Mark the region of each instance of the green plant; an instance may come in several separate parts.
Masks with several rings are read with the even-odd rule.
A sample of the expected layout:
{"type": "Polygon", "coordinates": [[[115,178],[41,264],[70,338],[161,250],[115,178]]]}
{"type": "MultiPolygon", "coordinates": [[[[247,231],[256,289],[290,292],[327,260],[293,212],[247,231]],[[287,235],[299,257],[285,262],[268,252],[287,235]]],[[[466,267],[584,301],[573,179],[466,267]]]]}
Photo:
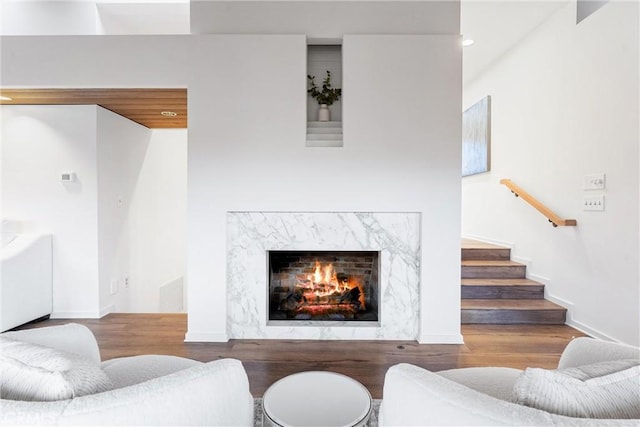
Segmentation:
{"type": "Polygon", "coordinates": [[[307,75],[310,85],[309,89],[306,92],[313,98],[320,104],[332,105],[334,102],[339,100],[341,96],[341,88],[332,88],[331,83],[331,73],[327,69],[326,73],[326,77],[323,81],[321,91],[315,82],[315,76],[307,75]]]}

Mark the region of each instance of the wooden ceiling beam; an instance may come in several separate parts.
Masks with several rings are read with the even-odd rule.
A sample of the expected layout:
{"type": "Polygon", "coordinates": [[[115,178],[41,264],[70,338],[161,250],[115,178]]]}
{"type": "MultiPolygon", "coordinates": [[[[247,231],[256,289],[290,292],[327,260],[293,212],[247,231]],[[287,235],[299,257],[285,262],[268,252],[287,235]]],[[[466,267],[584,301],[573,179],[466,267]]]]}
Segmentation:
{"type": "Polygon", "coordinates": [[[187,88],[106,88],[89,89],[85,88],[73,89],[46,89],[0,89],[0,95],[11,98],[11,100],[0,100],[0,105],[98,105],[149,128],[187,128],[188,119],[187,100],[187,88]],[[178,115],[170,118],[159,114],[163,111],[173,111],[178,115]]]}

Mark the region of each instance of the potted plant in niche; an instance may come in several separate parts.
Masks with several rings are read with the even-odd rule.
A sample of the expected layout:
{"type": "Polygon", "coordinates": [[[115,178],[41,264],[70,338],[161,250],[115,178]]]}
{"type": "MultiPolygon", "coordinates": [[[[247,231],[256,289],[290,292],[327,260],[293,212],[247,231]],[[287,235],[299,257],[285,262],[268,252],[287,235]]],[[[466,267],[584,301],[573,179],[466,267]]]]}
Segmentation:
{"type": "Polygon", "coordinates": [[[341,88],[333,88],[331,84],[331,73],[328,69],[326,72],[326,78],[323,80],[321,89],[315,84],[315,76],[307,75],[310,86],[307,91],[309,95],[317,101],[320,106],[318,113],[318,121],[330,121],[330,112],[328,106],[339,100],[341,96],[341,88]]]}

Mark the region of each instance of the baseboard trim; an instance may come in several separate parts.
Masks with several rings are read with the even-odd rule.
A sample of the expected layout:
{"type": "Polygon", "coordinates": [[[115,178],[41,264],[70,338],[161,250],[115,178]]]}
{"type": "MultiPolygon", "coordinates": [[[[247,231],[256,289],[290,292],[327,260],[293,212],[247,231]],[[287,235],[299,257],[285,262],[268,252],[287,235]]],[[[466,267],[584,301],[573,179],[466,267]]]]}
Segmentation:
{"type": "MultiPolygon", "coordinates": [[[[566,325],[570,325],[573,320],[574,308],[574,304],[568,301],[561,298],[556,297],[553,295],[545,292],[545,299],[546,299],[567,309],[566,325]]],[[[540,281],[542,280],[534,279],[540,281]]],[[[545,286],[545,291],[547,289],[545,286]]],[[[544,283],[546,282],[541,282],[544,283]]]]}
{"type": "Polygon", "coordinates": [[[533,277],[536,275],[531,273],[532,267],[532,263],[531,259],[517,256],[512,253],[510,258],[512,259],[510,260],[517,262],[526,266],[526,277],[530,279],[535,280],[533,277]]]}
{"type": "Polygon", "coordinates": [[[573,320],[567,321],[567,325],[572,327],[594,338],[601,339],[601,340],[625,344],[625,343],[598,330],[590,327],[578,321],[573,320]]]}
{"type": "Polygon", "coordinates": [[[463,334],[448,334],[444,335],[436,334],[420,334],[417,340],[419,344],[456,344],[454,345],[464,344],[463,334]]]}
{"type": "Polygon", "coordinates": [[[550,285],[551,283],[551,279],[547,278],[548,277],[538,275],[534,273],[528,274],[528,276],[531,280],[534,280],[542,283],[546,285],[550,285]]]}
{"type": "Polygon", "coordinates": [[[52,312],[50,318],[53,319],[98,319],[102,317],[100,312],[92,311],[82,312],[78,311],[76,312],[52,312]]]}
{"type": "Polygon", "coordinates": [[[507,247],[511,249],[515,249],[515,243],[513,242],[502,241],[486,237],[471,234],[467,234],[462,236],[463,238],[467,238],[472,240],[476,240],[495,245],[507,247]]]}
{"type": "Polygon", "coordinates": [[[115,306],[114,304],[110,304],[100,309],[100,318],[101,318],[115,311],[115,306]]]}
{"type": "Polygon", "coordinates": [[[622,343],[622,342],[609,335],[587,325],[574,319],[574,304],[561,298],[556,297],[552,295],[548,294],[544,297],[550,301],[559,305],[567,309],[567,316],[566,325],[578,330],[594,338],[595,338],[607,341],[622,343]]]}
{"type": "Polygon", "coordinates": [[[230,337],[225,333],[219,333],[197,332],[187,332],[185,336],[185,342],[228,342],[230,337]]]}

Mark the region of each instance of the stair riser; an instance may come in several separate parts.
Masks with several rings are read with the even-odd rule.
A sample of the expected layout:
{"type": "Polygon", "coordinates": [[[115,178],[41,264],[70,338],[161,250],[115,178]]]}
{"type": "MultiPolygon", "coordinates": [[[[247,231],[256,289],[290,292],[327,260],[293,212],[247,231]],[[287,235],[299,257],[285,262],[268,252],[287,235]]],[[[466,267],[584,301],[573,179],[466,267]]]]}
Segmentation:
{"type": "Polygon", "coordinates": [[[305,144],[309,147],[342,147],[342,141],[340,140],[310,140],[305,144]]]}
{"type": "Polygon", "coordinates": [[[312,133],[308,133],[307,136],[307,140],[342,140],[342,134],[316,133],[318,134],[312,133]]]}
{"type": "Polygon", "coordinates": [[[472,310],[465,309],[461,311],[461,323],[464,324],[559,324],[565,324],[566,320],[566,310],[472,310]]]}
{"type": "Polygon", "coordinates": [[[337,128],[341,128],[342,124],[342,122],[338,121],[322,121],[324,122],[316,121],[309,121],[311,122],[307,122],[307,127],[312,128],[332,128],[330,127],[337,128]]]}
{"type": "Polygon", "coordinates": [[[325,134],[329,133],[342,134],[342,128],[336,127],[327,127],[325,128],[317,127],[315,128],[308,128],[307,132],[311,134],[311,133],[316,134],[325,134]]]}
{"type": "Polygon", "coordinates": [[[503,249],[494,249],[472,248],[463,248],[461,255],[463,260],[510,260],[510,249],[507,248],[503,249]]]}
{"type": "Polygon", "coordinates": [[[461,276],[463,279],[478,278],[512,278],[510,279],[519,278],[525,278],[526,272],[526,266],[462,266],[461,276]]]}
{"type": "Polygon", "coordinates": [[[544,299],[544,286],[489,286],[468,286],[462,285],[461,295],[463,299],[544,299]]]}

